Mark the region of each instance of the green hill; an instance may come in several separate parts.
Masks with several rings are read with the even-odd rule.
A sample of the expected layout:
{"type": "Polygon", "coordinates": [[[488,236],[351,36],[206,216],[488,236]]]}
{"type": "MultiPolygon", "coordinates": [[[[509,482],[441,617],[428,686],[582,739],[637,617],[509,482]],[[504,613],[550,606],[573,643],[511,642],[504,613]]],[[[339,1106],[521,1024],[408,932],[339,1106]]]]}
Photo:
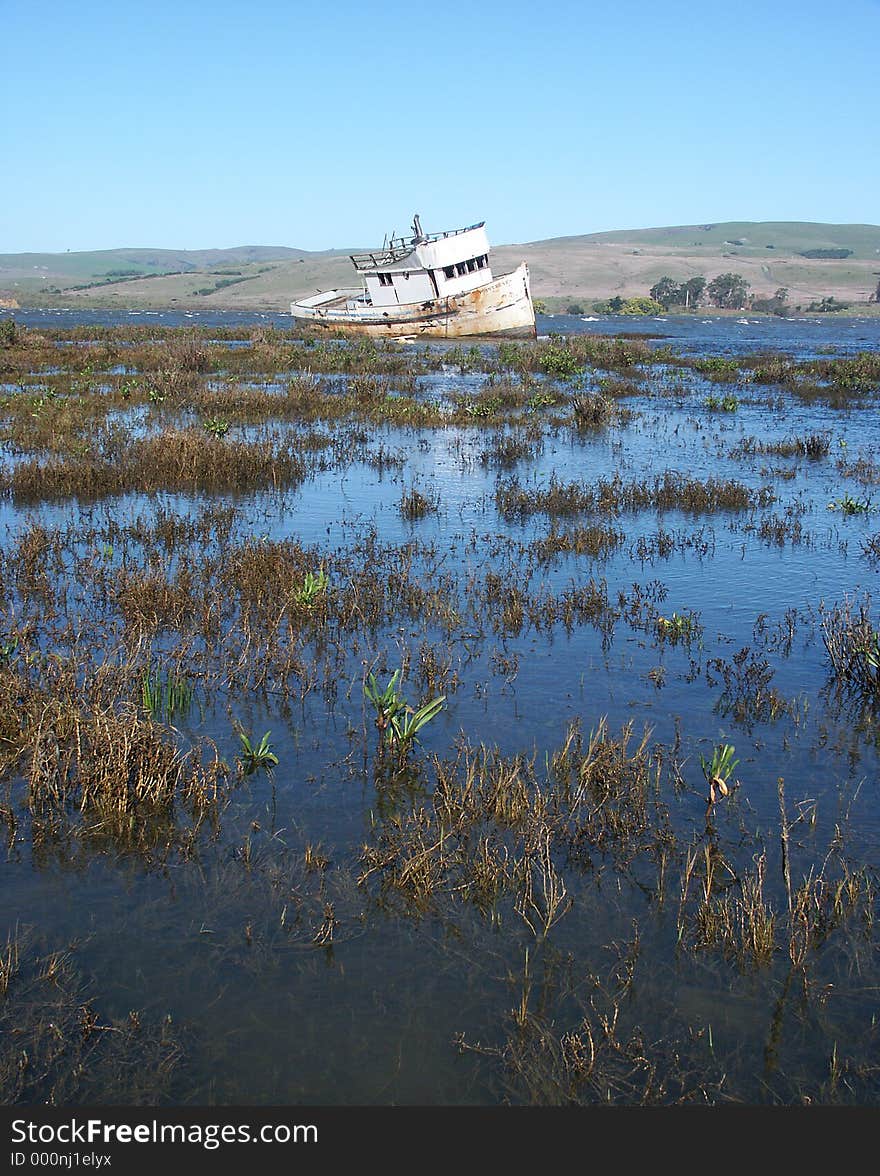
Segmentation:
{"type": "MultiPolygon", "coordinates": [[[[493,247],[492,264],[498,274],[525,260],[529,263],[534,295],[558,310],[568,303],[643,294],[664,274],[679,282],[698,275],[710,278],[727,271],[740,273],[749,282],[752,295],[769,296],[780,286],[787,287],[791,306],[831,296],[843,301],[866,303],[880,276],[880,226],[787,222],[725,222],[695,225],[614,231],[493,247]]],[[[314,252],[288,247],[246,246],[195,251],[131,248],[91,252],[0,254],[0,298],[23,305],[104,306],[144,309],[167,307],[287,310],[290,299],[330,287],[358,285],[346,250],[314,252]]]]}

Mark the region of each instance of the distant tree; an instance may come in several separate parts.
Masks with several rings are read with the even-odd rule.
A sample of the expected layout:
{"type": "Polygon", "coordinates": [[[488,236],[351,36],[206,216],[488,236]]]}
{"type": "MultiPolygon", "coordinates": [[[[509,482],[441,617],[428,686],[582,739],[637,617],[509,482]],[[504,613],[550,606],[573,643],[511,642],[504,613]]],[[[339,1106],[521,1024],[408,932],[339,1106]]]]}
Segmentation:
{"type": "Polygon", "coordinates": [[[841,248],[819,248],[802,251],[799,256],[809,259],[843,259],[852,255],[853,251],[849,249],[841,248]]]}
{"type": "Polygon", "coordinates": [[[783,317],[789,313],[789,308],[787,304],[788,292],[787,288],[778,288],[772,298],[761,299],[757,298],[752,300],[751,309],[756,311],[768,313],[783,317]]]}
{"type": "Polygon", "coordinates": [[[681,303],[680,286],[671,277],[664,275],[651,288],[649,292],[651,298],[665,309],[669,309],[671,305],[681,303]]]}
{"type": "Polygon", "coordinates": [[[722,309],[742,309],[745,304],[750,284],[739,274],[729,272],[717,276],[708,284],[707,291],[710,301],[716,306],[722,309]]]}
{"type": "Polygon", "coordinates": [[[703,296],[707,285],[706,278],[701,276],[690,278],[680,286],[680,299],[682,304],[687,308],[692,309],[698,306],[703,296]]]}
{"type": "Polygon", "coordinates": [[[660,313],[664,308],[660,303],[651,298],[641,297],[635,297],[629,299],[624,302],[620,309],[620,314],[631,315],[652,315],[660,313]]]}
{"type": "Polygon", "coordinates": [[[547,306],[545,300],[533,299],[533,306],[536,313],[543,314],[547,314],[547,306]]]}
{"type": "Polygon", "coordinates": [[[838,312],[849,309],[850,303],[837,301],[834,296],[830,296],[819,301],[815,301],[808,305],[807,312],[814,312],[827,313],[838,312]]]}
{"type": "Polygon", "coordinates": [[[624,299],[620,296],[614,296],[609,299],[596,301],[592,303],[592,309],[598,314],[620,313],[624,303],[624,299]]]}
{"type": "Polygon", "coordinates": [[[583,315],[584,311],[582,306],[578,303],[573,303],[568,306],[566,313],[572,315],[583,315]]]}

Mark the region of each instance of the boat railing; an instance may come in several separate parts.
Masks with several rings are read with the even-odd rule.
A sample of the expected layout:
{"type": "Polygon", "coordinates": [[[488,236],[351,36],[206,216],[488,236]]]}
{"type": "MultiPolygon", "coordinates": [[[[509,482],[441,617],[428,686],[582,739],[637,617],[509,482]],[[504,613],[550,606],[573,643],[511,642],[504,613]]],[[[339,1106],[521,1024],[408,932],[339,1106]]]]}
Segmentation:
{"type": "Polygon", "coordinates": [[[457,236],[484,227],[485,222],[479,222],[473,225],[458,229],[425,234],[419,237],[400,238],[392,237],[389,243],[382,248],[368,252],[350,255],[350,259],[357,270],[375,269],[390,265],[409,255],[417,246],[457,236]]]}
{"type": "Polygon", "coordinates": [[[402,242],[398,244],[394,244],[384,249],[362,254],[350,255],[350,259],[357,270],[380,268],[392,264],[410,254],[413,249],[413,242],[406,243],[402,242]]]}

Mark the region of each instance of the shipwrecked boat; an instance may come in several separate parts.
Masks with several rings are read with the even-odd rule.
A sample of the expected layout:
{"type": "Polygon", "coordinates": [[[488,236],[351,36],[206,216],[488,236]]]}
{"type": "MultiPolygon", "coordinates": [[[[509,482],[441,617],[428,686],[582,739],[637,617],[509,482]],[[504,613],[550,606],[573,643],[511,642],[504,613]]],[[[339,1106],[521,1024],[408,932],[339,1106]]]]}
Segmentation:
{"type": "Polygon", "coordinates": [[[513,272],[493,278],[489,258],[490,249],[484,222],[456,230],[425,234],[416,214],[410,237],[388,237],[380,250],[350,256],[363,284],[360,288],[331,290],[291,302],[292,318],[312,328],[334,332],[342,331],[378,337],[425,337],[444,338],[479,336],[535,337],[535,314],[531,297],[528,268],[524,261],[513,272]]]}

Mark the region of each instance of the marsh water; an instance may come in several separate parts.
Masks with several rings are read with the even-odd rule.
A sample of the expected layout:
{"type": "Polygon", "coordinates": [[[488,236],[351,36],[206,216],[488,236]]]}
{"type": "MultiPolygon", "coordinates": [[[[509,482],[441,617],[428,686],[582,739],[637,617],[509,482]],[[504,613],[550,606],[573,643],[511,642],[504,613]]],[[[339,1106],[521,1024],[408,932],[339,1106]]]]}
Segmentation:
{"type": "Polygon", "coordinates": [[[351,342],[322,343],[308,365],[284,316],[77,313],[15,312],[24,333],[47,333],[59,360],[4,369],[3,641],[8,713],[27,710],[30,729],[5,727],[3,896],[7,966],[2,1073],[7,1101],[340,1105],[646,1102],[871,1103],[880,1095],[876,886],[880,842],[878,690],[835,664],[828,647],[861,617],[876,635],[880,523],[879,319],[541,319],[531,367],[496,346],[395,345],[361,356],[368,374],[331,356],[351,342]],[[83,752],[70,753],[59,812],[34,799],[50,758],[78,738],[48,713],[56,662],[70,691],[112,669],[170,666],[188,686],[174,713],[148,708],[138,676],[126,688],[174,747],[212,746],[227,768],[219,800],[194,819],[181,800],[142,838],[136,805],[120,826],[95,818],[75,786],[83,752]],[[132,479],[104,488],[123,446],[196,423],[213,444],[295,453],[302,476],[245,486],[132,479]],[[123,392],[143,375],[125,349],[146,344],[100,333],[144,324],[155,331],[200,330],[207,355],[183,390],[123,392]],[[413,708],[440,696],[444,706],[394,759],[364,686],[392,681],[413,708]],[[29,446],[24,398],[40,430],[61,401],[106,399],[91,437],[47,429],[29,446]],[[303,408],[263,420],[242,408],[249,392],[282,399],[304,379],[303,408]],[[559,356],[581,336],[637,344],[633,354],[559,356]],[[738,762],[719,792],[704,769],[726,744],[738,762]],[[274,759],[247,771],[242,732],[253,747],[266,732],[274,759]],[[83,485],[64,484],[54,460],[93,464],[83,485]],[[585,420],[578,397],[602,399],[608,416],[585,420]],[[843,374],[806,365],[853,361],[843,374]],[[249,372],[246,354],[275,349],[249,372]],[[309,596],[304,572],[327,577],[309,596]]]}

